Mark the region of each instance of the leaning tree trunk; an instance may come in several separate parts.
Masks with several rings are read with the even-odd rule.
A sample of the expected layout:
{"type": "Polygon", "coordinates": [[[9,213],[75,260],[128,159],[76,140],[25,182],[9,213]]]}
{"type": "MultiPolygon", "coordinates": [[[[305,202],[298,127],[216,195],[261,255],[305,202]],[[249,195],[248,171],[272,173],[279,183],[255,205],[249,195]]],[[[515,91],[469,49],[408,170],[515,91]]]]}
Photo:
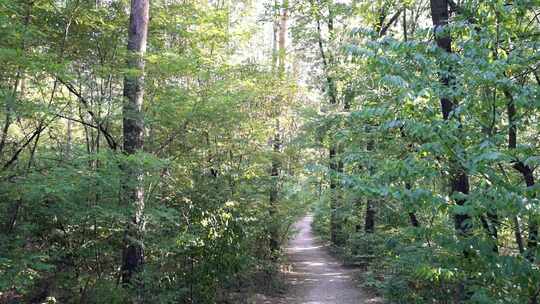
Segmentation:
{"type": "MultiPolygon", "coordinates": [[[[448,0],[430,0],[431,13],[437,45],[447,53],[452,53],[451,42],[452,44],[451,36],[443,31],[448,24],[449,20],[449,5],[448,0]]],[[[450,157],[450,176],[451,194],[459,193],[466,196],[469,192],[469,178],[467,173],[457,159],[450,157]]],[[[466,213],[459,213],[454,215],[455,230],[460,237],[466,237],[470,235],[472,226],[470,215],[466,213]]],[[[442,115],[445,121],[449,121],[456,118],[453,112],[456,107],[456,103],[445,96],[440,98],[442,115]]],[[[456,296],[459,303],[466,301],[469,296],[465,284],[460,284],[457,291],[456,296]]],[[[447,87],[451,87],[451,78],[450,73],[443,73],[440,77],[440,82],[447,87]]],[[[466,203],[466,199],[460,198],[455,200],[457,205],[462,206],[466,203]]],[[[462,257],[467,258],[469,254],[465,250],[462,257]]]]}
{"type": "MultiPolygon", "coordinates": [[[[123,146],[125,155],[132,155],[143,150],[144,119],[142,110],[144,90],[144,54],[146,50],[149,16],[149,0],[131,0],[131,6],[127,47],[128,51],[127,67],[131,70],[124,78],[123,130],[124,139],[123,146]]],[[[129,284],[134,274],[142,269],[144,261],[143,239],[144,225],[143,213],[144,205],[143,173],[141,169],[127,163],[124,167],[123,194],[124,203],[132,209],[132,216],[126,228],[124,239],[125,244],[123,252],[121,271],[123,284],[129,284]]]]}

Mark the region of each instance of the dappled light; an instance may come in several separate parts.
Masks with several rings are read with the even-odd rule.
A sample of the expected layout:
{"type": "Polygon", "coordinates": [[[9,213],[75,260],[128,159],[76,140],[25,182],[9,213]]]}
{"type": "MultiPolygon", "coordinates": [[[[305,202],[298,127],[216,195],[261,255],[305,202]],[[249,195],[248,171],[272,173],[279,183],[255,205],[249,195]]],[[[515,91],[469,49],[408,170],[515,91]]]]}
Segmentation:
{"type": "Polygon", "coordinates": [[[540,0],[0,0],[0,304],[540,304],[540,0]]]}
{"type": "Polygon", "coordinates": [[[289,293],[295,295],[292,297],[287,297],[287,301],[292,304],[309,303],[319,303],[323,304],[338,303],[350,304],[362,302],[365,299],[370,299],[371,297],[361,291],[354,279],[355,271],[343,267],[340,262],[329,254],[327,246],[321,245],[321,241],[316,239],[313,235],[311,226],[313,220],[313,216],[307,216],[300,221],[295,225],[298,231],[291,240],[286,250],[287,254],[287,259],[292,265],[292,270],[286,273],[287,280],[291,286],[289,293]]]}

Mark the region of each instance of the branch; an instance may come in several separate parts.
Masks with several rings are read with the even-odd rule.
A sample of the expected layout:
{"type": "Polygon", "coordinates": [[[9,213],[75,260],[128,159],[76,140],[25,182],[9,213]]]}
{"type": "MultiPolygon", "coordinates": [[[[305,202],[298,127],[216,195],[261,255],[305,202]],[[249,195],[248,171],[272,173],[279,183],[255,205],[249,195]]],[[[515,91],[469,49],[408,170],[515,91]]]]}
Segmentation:
{"type": "Polygon", "coordinates": [[[17,150],[8,162],[5,163],[1,170],[5,170],[13,164],[18,158],[18,157],[23,150],[31,143],[36,136],[40,135],[43,130],[47,127],[42,124],[40,124],[37,130],[33,133],[31,137],[26,140],[17,150]]]}
{"type": "Polygon", "coordinates": [[[386,25],[382,26],[380,31],[379,33],[379,37],[383,37],[391,26],[396,22],[400,15],[403,11],[403,7],[402,9],[398,10],[391,18],[386,25]]]}
{"type": "Polygon", "coordinates": [[[99,127],[95,125],[85,122],[85,121],[70,117],[60,114],[57,113],[56,116],[62,118],[79,123],[86,126],[96,129],[99,129],[99,127]]]}
{"type": "Polygon", "coordinates": [[[325,54],[323,42],[322,38],[320,18],[317,14],[316,22],[317,26],[318,39],[318,43],[323,64],[324,71],[325,71],[328,88],[329,91],[330,101],[331,104],[337,104],[337,99],[335,95],[333,79],[332,78],[329,74],[329,65],[326,54],[325,54]]]}
{"type": "Polygon", "coordinates": [[[75,89],[72,84],[68,82],[57,76],[57,80],[61,83],[73,94],[74,94],[85,107],[87,112],[91,117],[93,121],[97,124],[97,128],[105,137],[109,146],[112,150],[116,150],[118,146],[112,135],[108,132],[106,128],[104,128],[102,122],[99,121],[93,111],[89,109],[89,103],[80,92],[75,89]]]}

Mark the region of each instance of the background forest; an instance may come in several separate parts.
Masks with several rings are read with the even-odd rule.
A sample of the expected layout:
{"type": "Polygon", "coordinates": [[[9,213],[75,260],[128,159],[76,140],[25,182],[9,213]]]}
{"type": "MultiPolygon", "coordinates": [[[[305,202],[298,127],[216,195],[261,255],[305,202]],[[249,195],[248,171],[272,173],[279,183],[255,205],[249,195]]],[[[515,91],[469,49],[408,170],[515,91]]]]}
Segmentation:
{"type": "Polygon", "coordinates": [[[286,261],[283,251],[295,221],[309,210],[315,215],[314,229],[348,263],[363,268],[361,281],[381,294],[388,303],[539,303],[540,294],[539,248],[540,188],[537,183],[540,155],[540,1],[536,0],[258,0],[0,0],[0,303],[219,303],[233,292],[262,288],[269,292],[281,289],[279,270],[286,261]]]}

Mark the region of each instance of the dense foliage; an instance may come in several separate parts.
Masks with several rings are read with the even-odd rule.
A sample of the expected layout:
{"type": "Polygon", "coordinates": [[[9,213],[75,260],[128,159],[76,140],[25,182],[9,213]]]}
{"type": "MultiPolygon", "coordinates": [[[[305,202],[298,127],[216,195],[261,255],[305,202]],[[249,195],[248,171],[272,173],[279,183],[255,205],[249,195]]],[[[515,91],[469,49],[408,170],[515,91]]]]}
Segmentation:
{"type": "MultiPolygon", "coordinates": [[[[540,92],[538,3],[533,1],[371,1],[345,6],[327,1],[305,3],[311,14],[311,24],[319,23],[326,27],[319,39],[334,59],[320,64],[323,68],[320,75],[330,108],[315,117],[310,129],[314,145],[330,151],[330,159],[320,159],[318,171],[340,181],[337,187],[329,183],[316,208],[318,231],[330,238],[354,264],[370,265],[366,282],[383,290],[387,300],[393,303],[537,303],[540,286],[537,245],[539,212],[536,168],[539,164],[538,128],[540,92]],[[435,16],[438,2],[450,17],[438,24],[435,16]],[[332,159],[332,148],[336,153],[337,160],[332,159]]],[[[317,28],[303,27],[317,37],[317,28]]]]}
{"type": "Polygon", "coordinates": [[[538,167],[540,163],[540,2],[533,0],[376,0],[372,1],[294,0],[242,1],[220,0],[0,0],[0,303],[216,303],[231,293],[261,284],[272,285],[292,223],[311,205],[318,234],[328,239],[349,262],[364,267],[364,283],[380,291],[389,303],[539,303],[540,291],[538,233],[540,222],[538,167]],[[149,19],[143,8],[149,5],[149,19]]]}
{"type": "MultiPolygon", "coordinates": [[[[277,227],[279,242],[283,242],[288,227],[304,203],[285,171],[278,177],[269,176],[271,159],[277,157],[291,173],[298,165],[296,151],[287,148],[282,156],[276,156],[267,141],[273,136],[275,111],[292,112],[301,98],[288,75],[278,75],[271,66],[271,47],[263,51],[264,61],[241,56],[258,30],[251,30],[242,19],[257,14],[250,3],[191,1],[151,1],[144,85],[144,149],[134,154],[122,153],[123,78],[140,71],[126,68],[129,9],[129,1],[0,1],[1,111],[1,165],[0,300],[39,304],[47,299],[65,303],[123,303],[134,294],[148,303],[212,303],[221,290],[250,282],[252,275],[271,274],[276,271],[275,254],[269,250],[268,227],[277,227]],[[130,284],[120,281],[125,228],[136,207],[122,200],[123,190],[138,181],[125,181],[123,170],[137,166],[144,174],[144,271],[130,284]],[[281,207],[269,218],[268,193],[272,179],[279,178],[281,207]]],[[[294,127],[287,113],[281,116],[284,141],[290,142],[294,127]]]]}

